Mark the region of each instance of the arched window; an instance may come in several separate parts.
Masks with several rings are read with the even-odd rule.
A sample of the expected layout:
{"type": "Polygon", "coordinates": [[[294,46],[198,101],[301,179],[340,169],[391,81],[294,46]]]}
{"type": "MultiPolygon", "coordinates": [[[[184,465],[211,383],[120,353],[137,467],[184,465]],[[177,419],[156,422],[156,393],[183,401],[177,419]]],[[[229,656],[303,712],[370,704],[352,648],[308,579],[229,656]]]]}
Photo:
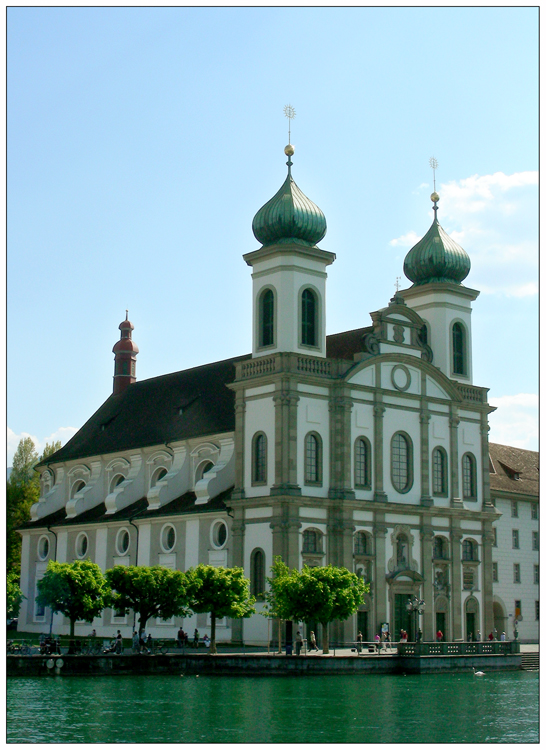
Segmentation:
{"type": "Polygon", "coordinates": [[[150,483],[150,487],[154,487],[160,480],[164,478],[167,473],[167,469],[163,467],[159,467],[154,473],[152,476],[151,482],[150,483]]]}
{"type": "Polygon", "coordinates": [[[397,566],[409,567],[409,550],[408,539],[405,534],[401,534],[397,537],[396,546],[396,558],[397,566]]]}
{"type": "Polygon", "coordinates": [[[471,539],[464,539],[462,546],[462,557],[463,561],[478,561],[477,552],[477,546],[475,541],[471,539]]]}
{"type": "Polygon", "coordinates": [[[365,531],[360,531],[355,534],[354,539],[354,555],[367,555],[371,554],[371,546],[369,538],[365,531]]]}
{"type": "Polygon", "coordinates": [[[305,439],[305,484],[319,484],[322,480],[321,471],[322,467],[321,446],[321,442],[319,436],[315,433],[309,433],[305,439]]]}
{"type": "Polygon", "coordinates": [[[253,441],[252,458],[252,484],[265,484],[267,480],[267,439],[264,433],[257,433],[254,437],[253,441]]]}
{"type": "Polygon", "coordinates": [[[311,289],[304,289],[301,300],[302,307],[301,326],[302,324],[301,339],[303,345],[313,346],[317,346],[317,306],[316,297],[311,289]]]}
{"type": "Polygon", "coordinates": [[[391,475],[394,488],[401,493],[409,491],[411,487],[413,479],[412,474],[412,447],[410,438],[399,432],[393,436],[391,446],[391,475]]]}
{"type": "Polygon", "coordinates": [[[359,437],[355,443],[355,487],[358,487],[367,489],[371,488],[371,450],[369,442],[366,438],[359,437]]]}
{"type": "Polygon", "coordinates": [[[302,552],[307,553],[318,553],[322,552],[321,545],[322,534],[318,530],[314,529],[305,529],[303,533],[303,539],[302,552]]]}
{"type": "Polygon", "coordinates": [[[439,447],[434,450],[432,456],[432,464],[433,494],[443,496],[447,495],[447,456],[445,450],[439,447]]]}
{"type": "Polygon", "coordinates": [[[274,346],[274,295],[272,289],[268,289],[263,292],[260,298],[259,327],[259,346],[274,346]]]}
{"type": "Polygon", "coordinates": [[[470,500],[477,500],[476,483],[476,462],[474,456],[467,452],[462,459],[462,475],[463,495],[463,499],[470,500]]]}
{"type": "Polygon", "coordinates": [[[258,599],[262,599],[265,591],[265,555],[262,549],[256,548],[251,552],[250,567],[250,594],[258,599]]]}
{"type": "Polygon", "coordinates": [[[446,541],[443,537],[439,536],[435,536],[434,540],[434,544],[433,555],[435,559],[447,559],[447,546],[446,541]]]}
{"type": "Polygon", "coordinates": [[[453,367],[453,374],[462,375],[467,375],[466,358],[466,333],[462,323],[454,322],[452,329],[452,345],[453,367]]]}

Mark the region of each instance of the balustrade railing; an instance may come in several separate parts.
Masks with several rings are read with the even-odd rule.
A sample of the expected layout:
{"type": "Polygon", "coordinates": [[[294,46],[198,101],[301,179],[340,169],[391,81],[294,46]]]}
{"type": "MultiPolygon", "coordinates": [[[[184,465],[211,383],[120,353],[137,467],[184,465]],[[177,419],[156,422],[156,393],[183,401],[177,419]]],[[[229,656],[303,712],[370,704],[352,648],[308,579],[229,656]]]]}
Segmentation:
{"type": "Polygon", "coordinates": [[[453,642],[422,642],[398,643],[398,654],[402,656],[415,655],[415,656],[446,655],[450,656],[457,655],[471,655],[494,654],[500,655],[511,654],[516,654],[520,652],[520,645],[519,641],[498,641],[476,642],[465,642],[461,641],[453,642]]]}
{"type": "Polygon", "coordinates": [[[462,398],[466,401],[477,403],[487,403],[487,395],[488,389],[459,383],[456,383],[456,387],[462,398]]]}

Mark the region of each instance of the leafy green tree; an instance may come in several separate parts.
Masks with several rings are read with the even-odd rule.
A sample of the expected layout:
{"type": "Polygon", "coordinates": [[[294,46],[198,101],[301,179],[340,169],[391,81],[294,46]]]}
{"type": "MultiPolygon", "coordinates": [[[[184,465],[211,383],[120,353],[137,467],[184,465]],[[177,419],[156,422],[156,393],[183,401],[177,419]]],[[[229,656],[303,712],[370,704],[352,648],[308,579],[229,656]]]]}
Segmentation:
{"type": "Polygon", "coordinates": [[[323,654],[329,653],[328,632],[328,624],[335,620],[343,621],[353,614],[364,601],[364,595],[370,588],[360,577],[343,567],[329,565],[322,567],[304,567],[300,572],[292,571],[280,579],[279,596],[283,603],[283,610],[291,613],[291,619],[306,622],[316,620],[321,623],[323,634],[323,654]]]}
{"type": "Polygon", "coordinates": [[[165,620],[175,616],[186,617],[189,613],[187,602],[187,579],[184,573],[161,566],[124,566],[120,565],[106,571],[105,575],[112,590],[110,606],[117,611],[123,611],[127,614],[130,609],[139,614],[139,629],[144,629],[148,620],[152,617],[160,617],[165,620]]]}
{"type": "Polygon", "coordinates": [[[283,621],[291,619],[290,602],[289,596],[287,595],[286,588],[289,583],[286,579],[290,576],[291,572],[280,556],[276,556],[271,568],[272,576],[266,579],[269,587],[264,594],[265,600],[265,604],[261,614],[268,618],[277,619],[278,629],[278,652],[282,653],[282,641],[281,630],[283,621]]]}
{"type": "Polygon", "coordinates": [[[7,598],[7,610],[6,614],[8,619],[14,618],[18,617],[21,603],[24,597],[24,596],[19,585],[19,580],[16,573],[8,573],[7,578],[7,586],[6,590],[7,598]]]}
{"type": "Polygon", "coordinates": [[[36,451],[35,444],[29,436],[21,439],[14,455],[11,474],[7,483],[6,506],[7,570],[19,574],[20,570],[21,538],[16,529],[30,519],[30,508],[39,500],[39,474],[33,470],[36,464],[61,448],[61,442],[46,443],[44,450],[40,457],[36,451]]]}
{"type": "Polygon", "coordinates": [[[245,578],[243,569],[238,567],[228,568],[201,564],[187,571],[188,583],[188,600],[191,610],[195,613],[210,613],[211,621],[211,633],[210,654],[216,654],[216,620],[226,617],[233,618],[249,618],[255,611],[254,606],[255,598],[250,596],[249,581],[245,578]]]}
{"type": "Polygon", "coordinates": [[[71,563],[61,563],[50,561],[43,577],[37,584],[38,592],[37,603],[43,606],[51,608],[55,613],[60,612],[70,619],[70,637],[74,636],[75,623],[79,620],[90,622],[101,613],[108,602],[109,589],[107,581],[98,565],[88,560],[78,561],[71,563]]]}

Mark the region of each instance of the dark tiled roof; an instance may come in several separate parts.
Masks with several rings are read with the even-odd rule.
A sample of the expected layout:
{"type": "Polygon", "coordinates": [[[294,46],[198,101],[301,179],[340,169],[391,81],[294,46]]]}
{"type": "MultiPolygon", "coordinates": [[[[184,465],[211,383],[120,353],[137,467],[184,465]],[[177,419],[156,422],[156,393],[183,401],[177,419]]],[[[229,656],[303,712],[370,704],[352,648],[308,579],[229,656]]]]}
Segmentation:
{"type": "Polygon", "coordinates": [[[326,339],[326,354],[328,358],[353,360],[353,355],[364,351],[363,341],[362,340],[364,335],[372,331],[372,327],[366,327],[327,336],[326,339]]]}
{"type": "Polygon", "coordinates": [[[234,381],[236,363],[251,356],[247,355],[133,383],[120,395],[111,395],[98,410],[62,448],[43,462],[47,464],[156,445],[203,435],[233,431],[235,423],[234,408],[234,394],[226,385],[234,381]]]}
{"type": "Polygon", "coordinates": [[[490,483],[492,492],[499,491],[521,494],[527,494],[539,497],[539,456],[538,452],[526,450],[494,443],[489,443],[491,463],[494,471],[490,471],[490,483]]]}
{"type": "Polygon", "coordinates": [[[32,529],[63,526],[86,525],[100,524],[145,518],[146,519],[166,516],[224,511],[227,509],[226,502],[232,494],[233,486],[205,503],[197,505],[195,504],[196,494],[191,491],[187,492],[158,509],[147,511],[147,498],[144,497],[113,514],[106,514],[106,507],[104,502],[80,514],[74,518],[67,518],[64,508],[53,513],[35,522],[29,521],[21,525],[18,529],[32,529]]]}

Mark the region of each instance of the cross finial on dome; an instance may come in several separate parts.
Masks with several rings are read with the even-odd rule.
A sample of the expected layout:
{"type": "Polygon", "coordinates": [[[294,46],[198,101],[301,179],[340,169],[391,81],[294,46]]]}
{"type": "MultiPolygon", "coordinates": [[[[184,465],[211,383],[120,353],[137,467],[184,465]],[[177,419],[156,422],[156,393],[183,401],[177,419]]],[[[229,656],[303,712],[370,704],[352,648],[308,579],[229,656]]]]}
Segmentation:
{"type": "Polygon", "coordinates": [[[284,115],[288,118],[289,122],[288,137],[288,145],[285,147],[284,152],[288,157],[287,165],[288,167],[288,174],[291,175],[291,170],[292,162],[290,157],[294,154],[295,149],[291,143],[291,121],[295,118],[296,114],[295,109],[290,105],[286,105],[284,108],[284,115]]]}
{"type": "Polygon", "coordinates": [[[437,203],[440,197],[436,191],[435,178],[435,172],[438,167],[438,161],[434,156],[429,159],[429,163],[433,171],[433,185],[434,189],[431,195],[431,200],[434,204],[433,209],[435,217],[435,221],[437,218],[437,212],[438,208],[437,203]]]}

